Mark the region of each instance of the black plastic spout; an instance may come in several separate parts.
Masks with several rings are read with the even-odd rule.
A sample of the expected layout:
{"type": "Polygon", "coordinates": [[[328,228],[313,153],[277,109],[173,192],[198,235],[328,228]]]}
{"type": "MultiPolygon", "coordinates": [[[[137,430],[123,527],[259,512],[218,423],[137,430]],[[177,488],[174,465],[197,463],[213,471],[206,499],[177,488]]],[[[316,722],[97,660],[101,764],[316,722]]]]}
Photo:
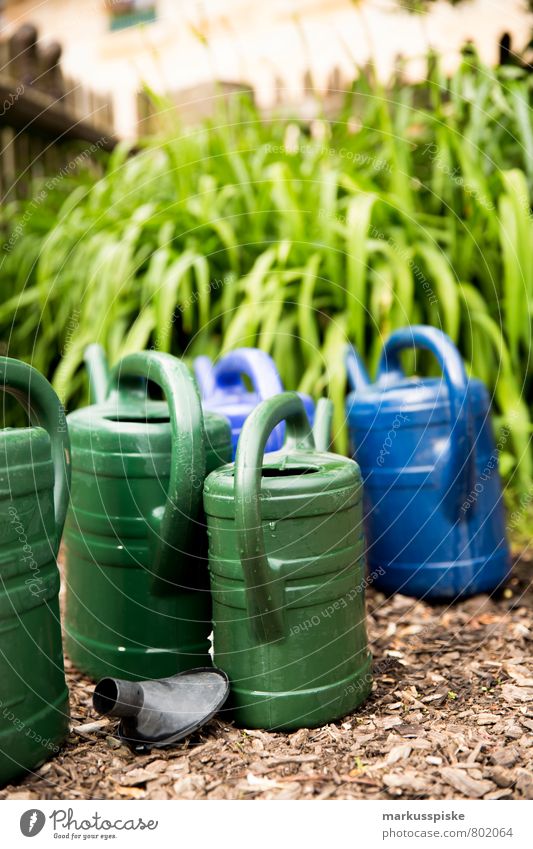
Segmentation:
{"type": "Polygon", "coordinates": [[[152,748],[171,745],[187,736],[207,722],[223,706],[229,691],[229,682],[225,673],[215,668],[200,668],[180,673],[168,678],[137,682],[111,678],[104,678],[97,684],[93,694],[93,707],[101,715],[120,717],[119,736],[139,752],[152,748]]]}
{"type": "Polygon", "coordinates": [[[138,715],[144,705],[144,696],[143,685],[138,683],[120,679],[104,678],[97,685],[93,694],[93,705],[98,714],[117,717],[134,717],[138,715]]]}

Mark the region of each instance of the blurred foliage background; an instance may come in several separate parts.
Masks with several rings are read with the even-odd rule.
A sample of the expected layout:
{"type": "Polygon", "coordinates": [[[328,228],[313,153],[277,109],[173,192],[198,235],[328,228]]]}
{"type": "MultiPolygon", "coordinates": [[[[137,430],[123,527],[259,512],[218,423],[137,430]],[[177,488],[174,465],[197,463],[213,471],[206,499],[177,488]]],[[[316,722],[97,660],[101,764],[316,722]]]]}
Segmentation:
{"type": "Polygon", "coordinates": [[[532,76],[519,67],[487,68],[469,50],[453,78],[445,78],[435,57],[429,57],[427,79],[418,84],[382,86],[370,71],[360,73],[335,120],[264,120],[245,95],[224,103],[214,119],[193,129],[171,124],[163,135],[142,141],[134,153],[123,145],[104,161],[105,175],[96,181],[90,169],[79,169],[52,184],[36,181],[27,200],[12,202],[2,209],[0,332],[8,354],[28,360],[51,378],[68,408],[86,400],[82,361],[85,345],[99,340],[113,362],[128,352],[152,346],[181,355],[213,354],[242,345],[256,345],[274,355],[286,387],[333,397],[337,449],[346,451],[344,350],[348,339],[360,349],[372,373],[384,336],[409,322],[426,322],[441,328],[459,345],[471,373],[485,380],[493,394],[497,428],[511,428],[500,458],[502,472],[516,498],[526,498],[532,487],[531,433],[533,273],[531,195],[533,184],[533,125],[531,115],[532,76]]]}

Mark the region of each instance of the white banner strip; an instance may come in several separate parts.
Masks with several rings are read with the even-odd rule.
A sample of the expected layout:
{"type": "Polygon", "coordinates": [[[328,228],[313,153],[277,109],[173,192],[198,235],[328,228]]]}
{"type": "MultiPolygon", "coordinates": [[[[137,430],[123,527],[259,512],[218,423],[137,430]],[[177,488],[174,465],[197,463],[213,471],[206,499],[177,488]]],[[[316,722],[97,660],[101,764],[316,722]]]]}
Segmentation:
{"type": "Polygon", "coordinates": [[[533,802],[501,801],[489,804],[483,801],[341,801],[337,803],[305,801],[47,801],[17,801],[0,802],[1,845],[9,849],[21,846],[35,848],[76,844],[83,845],[138,847],[173,846],[190,849],[282,849],[292,846],[310,849],[371,849],[378,847],[419,849],[455,847],[493,847],[497,849],[531,849],[533,842],[531,831],[533,802]]]}

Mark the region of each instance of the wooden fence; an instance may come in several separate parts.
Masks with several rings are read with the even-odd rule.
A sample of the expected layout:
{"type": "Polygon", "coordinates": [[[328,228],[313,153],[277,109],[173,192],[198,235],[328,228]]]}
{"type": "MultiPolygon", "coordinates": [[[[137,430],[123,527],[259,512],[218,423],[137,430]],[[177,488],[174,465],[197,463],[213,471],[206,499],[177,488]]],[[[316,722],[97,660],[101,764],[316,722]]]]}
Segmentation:
{"type": "Polygon", "coordinates": [[[63,75],[60,64],[61,46],[53,42],[45,46],[38,45],[38,32],[32,24],[24,24],[8,39],[0,42],[0,195],[2,202],[26,194],[31,179],[60,171],[81,154],[84,160],[96,161],[98,150],[111,151],[116,143],[113,128],[113,113],[110,99],[88,90],[63,75]]]}

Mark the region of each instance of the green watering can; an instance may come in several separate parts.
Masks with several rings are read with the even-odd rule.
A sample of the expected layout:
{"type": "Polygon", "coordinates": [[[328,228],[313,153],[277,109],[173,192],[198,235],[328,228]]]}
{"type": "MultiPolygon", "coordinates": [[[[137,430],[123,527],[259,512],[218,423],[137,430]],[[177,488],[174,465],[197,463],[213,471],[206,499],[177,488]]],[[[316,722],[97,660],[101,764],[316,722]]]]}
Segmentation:
{"type": "Polygon", "coordinates": [[[93,678],[109,676],[140,680],[170,676],[187,669],[211,665],[208,639],[211,629],[211,608],[207,564],[207,537],[202,508],[202,489],[206,474],[231,459],[231,433],[228,421],[216,414],[203,414],[195,381],[184,364],[170,355],[151,351],[128,355],[109,374],[97,348],[88,354],[92,394],[101,402],[72,413],[68,417],[72,446],[72,499],[65,532],[67,576],[66,648],[74,664],[93,678]],[[149,382],[159,387],[166,401],[152,401],[146,396],[149,382]]]}
{"type": "MultiPolygon", "coordinates": [[[[364,559],[361,474],[356,462],[337,455],[317,451],[302,402],[296,393],[287,392],[262,402],[244,422],[235,462],[211,473],[204,486],[204,504],[209,530],[209,565],[213,603],[215,665],[227,672],[231,686],[230,702],[236,721],[242,726],[270,729],[293,729],[321,724],[345,715],[361,703],[371,690],[371,659],[367,645],[364,598],[364,559]],[[285,419],[288,435],[283,450],[263,455],[270,432],[285,419]]],[[[327,431],[317,426],[323,440],[327,431]]]]}
{"type": "Polygon", "coordinates": [[[57,396],[45,378],[28,364],[0,356],[0,391],[14,396],[28,412],[32,427],[0,430],[0,786],[29,769],[34,768],[57,751],[68,731],[68,694],[64,673],[58,598],[60,580],[56,560],[67,509],[70,478],[70,446],[64,412],[57,396]]]}

